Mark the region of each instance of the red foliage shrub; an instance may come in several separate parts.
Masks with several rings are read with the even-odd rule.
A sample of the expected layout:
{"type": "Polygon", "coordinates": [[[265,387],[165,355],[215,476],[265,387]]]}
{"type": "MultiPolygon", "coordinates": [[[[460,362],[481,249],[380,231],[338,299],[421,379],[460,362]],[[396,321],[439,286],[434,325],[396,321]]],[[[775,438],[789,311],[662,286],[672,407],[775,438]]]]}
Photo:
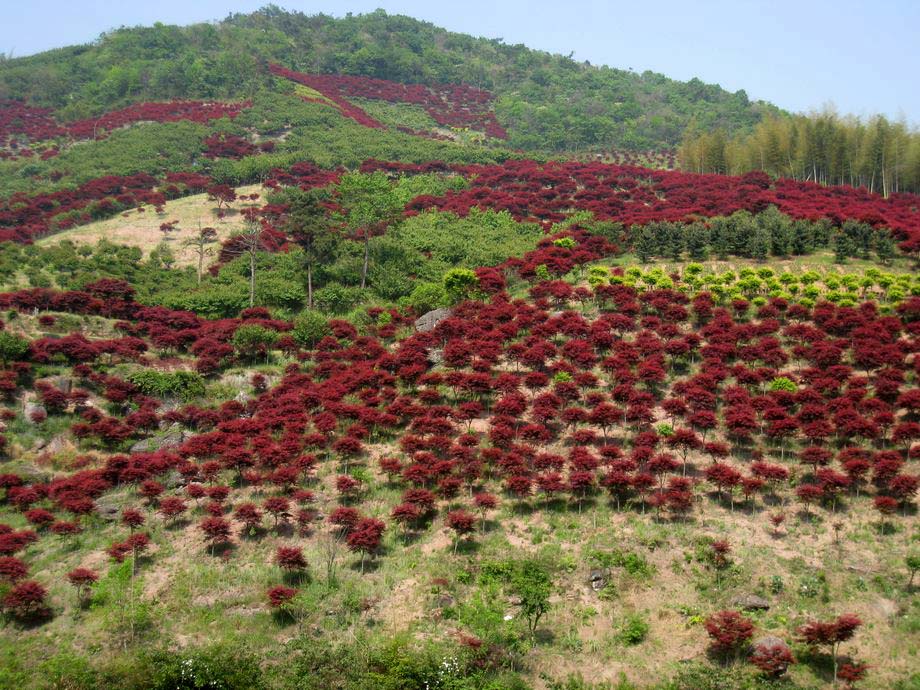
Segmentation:
{"type": "Polygon", "coordinates": [[[299,572],[307,569],[307,563],[301,548],[292,546],[291,547],[279,546],[276,552],[275,560],[279,567],[287,571],[294,572],[299,572]]]}
{"type": "Polygon", "coordinates": [[[6,613],[21,622],[29,622],[41,620],[50,617],[51,611],[45,600],[47,589],[37,582],[28,580],[19,582],[10,589],[2,599],[2,604],[6,613]]]}
{"type": "Polygon", "coordinates": [[[0,579],[10,583],[14,583],[23,578],[28,574],[28,568],[24,562],[18,558],[10,556],[2,556],[0,559],[0,579]]]}
{"type": "Polygon", "coordinates": [[[270,606],[274,609],[280,609],[290,603],[297,594],[296,589],[279,585],[271,588],[267,591],[267,596],[270,606]]]}
{"type": "Polygon", "coordinates": [[[719,654],[737,653],[744,647],[752,636],[754,631],[754,626],[752,622],[737,611],[724,610],[714,614],[705,620],[704,625],[712,641],[712,649],[719,654]]]}
{"type": "Polygon", "coordinates": [[[779,677],[785,673],[789,665],[795,663],[795,659],[787,645],[777,639],[776,643],[762,642],[755,645],[750,661],[765,674],[770,677],[779,677]]]}

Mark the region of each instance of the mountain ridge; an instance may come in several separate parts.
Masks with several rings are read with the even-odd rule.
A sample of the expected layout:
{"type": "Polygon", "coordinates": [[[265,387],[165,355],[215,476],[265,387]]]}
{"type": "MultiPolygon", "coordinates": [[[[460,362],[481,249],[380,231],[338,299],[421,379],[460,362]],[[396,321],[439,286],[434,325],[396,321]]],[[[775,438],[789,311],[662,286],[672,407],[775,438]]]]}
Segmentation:
{"type": "Polygon", "coordinates": [[[781,111],[762,101],[751,102],[743,91],[732,93],[697,80],[682,83],[649,71],[640,74],[607,66],[596,66],[547,52],[449,31],[423,21],[382,11],[339,18],[290,12],[271,5],[250,14],[232,14],[222,21],[179,26],[123,27],[102,34],[94,43],[62,48],[0,62],[0,98],[20,97],[38,106],[53,107],[64,120],[78,119],[142,100],[181,98],[234,98],[253,95],[272,86],[266,64],[272,60],[297,71],[372,77],[405,83],[465,83],[496,92],[496,115],[510,130],[512,147],[556,151],[590,148],[621,148],[633,150],[675,148],[691,118],[705,128],[749,129],[766,114],[781,111]]]}

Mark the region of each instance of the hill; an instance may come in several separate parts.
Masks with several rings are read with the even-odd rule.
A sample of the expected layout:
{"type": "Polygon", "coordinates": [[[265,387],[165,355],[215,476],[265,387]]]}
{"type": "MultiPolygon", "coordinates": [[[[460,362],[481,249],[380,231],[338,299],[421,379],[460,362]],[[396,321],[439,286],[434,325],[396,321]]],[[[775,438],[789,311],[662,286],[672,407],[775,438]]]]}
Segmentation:
{"type": "Polygon", "coordinates": [[[510,146],[527,150],[622,149],[674,149],[691,119],[706,128],[748,129],[774,107],[749,101],[744,92],[731,93],[696,80],[684,84],[650,72],[641,74],[585,63],[516,45],[449,32],[424,22],[379,11],[337,19],[323,15],[309,16],[269,7],[248,15],[232,15],[222,22],[181,27],[161,25],[118,29],[104,34],[94,44],[64,48],[0,63],[0,98],[23,98],[32,104],[53,108],[64,121],[83,119],[139,101],[254,98],[274,85],[266,65],[274,62],[301,72],[363,76],[407,84],[460,83],[494,92],[496,118],[508,130],[510,146]]]}
{"type": "MultiPolygon", "coordinates": [[[[27,690],[276,690],[917,690],[920,571],[920,197],[900,191],[912,184],[886,151],[908,151],[908,132],[860,146],[880,152],[882,191],[818,184],[788,140],[808,119],[758,118],[771,108],[710,87],[596,67],[379,13],[337,20],[267,9],[214,24],[115,30],[94,44],[0,63],[0,372],[0,687],[27,690]],[[721,174],[773,137],[795,178],[721,174]],[[671,127],[706,120],[740,133],[698,132],[679,153],[711,173],[675,171],[671,127]]],[[[831,165],[819,179],[843,179],[831,165]]]]}

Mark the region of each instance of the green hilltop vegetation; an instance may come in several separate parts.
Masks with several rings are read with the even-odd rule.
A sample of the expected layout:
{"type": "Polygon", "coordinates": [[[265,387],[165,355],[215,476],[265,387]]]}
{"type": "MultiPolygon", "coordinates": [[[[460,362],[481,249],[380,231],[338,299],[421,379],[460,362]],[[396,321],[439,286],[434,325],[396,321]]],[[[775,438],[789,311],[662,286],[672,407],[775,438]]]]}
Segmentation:
{"type": "Polygon", "coordinates": [[[185,98],[209,99],[260,98],[277,87],[265,65],[272,61],[299,71],[366,76],[406,83],[465,83],[494,92],[496,116],[509,132],[509,146],[516,149],[559,151],[588,148],[645,150],[675,148],[691,118],[704,128],[748,129],[777,108],[761,102],[751,102],[743,91],[732,93],[700,81],[679,82],[651,72],[637,73],[583,62],[518,45],[451,32],[408,17],[389,15],[383,11],[337,18],[324,15],[309,16],[269,6],[251,14],[233,14],[221,22],[180,27],[157,24],[151,27],[121,28],[105,33],[93,44],[67,47],[0,63],[0,98],[19,98],[54,109],[65,120],[85,118],[139,101],[185,98]]]}

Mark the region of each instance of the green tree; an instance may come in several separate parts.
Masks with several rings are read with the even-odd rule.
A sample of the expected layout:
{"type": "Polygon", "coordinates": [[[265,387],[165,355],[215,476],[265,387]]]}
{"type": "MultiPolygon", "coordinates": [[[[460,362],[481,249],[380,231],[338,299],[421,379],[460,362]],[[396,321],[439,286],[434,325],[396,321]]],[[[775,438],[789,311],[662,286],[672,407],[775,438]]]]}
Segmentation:
{"type": "Polygon", "coordinates": [[[540,621],[550,608],[549,598],[552,590],[552,580],[547,568],[542,564],[533,560],[528,560],[521,563],[516,570],[511,580],[512,591],[519,600],[522,613],[527,620],[529,633],[532,641],[534,640],[535,632],[540,621]]]}
{"type": "Polygon", "coordinates": [[[478,285],[478,279],[474,271],[464,268],[454,268],[446,272],[443,279],[444,288],[451,302],[455,304],[471,297],[475,289],[478,285]]]}
{"type": "Polygon", "coordinates": [[[305,347],[312,348],[324,337],[330,333],[328,321],[323,315],[316,311],[310,310],[306,310],[295,319],[293,328],[291,335],[297,343],[305,347]]]}
{"type": "Polygon", "coordinates": [[[409,295],[405,298],[405,303],[412,308],[415,313],[422,314],[439,307],[447,306],[448,300],[448,295],[443,285],[435,283],[428,283],[427,282],[417,284],[409,295]]]}
{"type": "Polygon", "coordinates": [[[0,359],[5,364],[14,361],[22,359],[29,350],[30,344],[28,340],[4,330],[0,332],[0,359]]]}
{"type": "Polygon", "coordinates": [[[231,342],[241,358],[248,360],[254,360],[260,357],[267,357],[269,349],[278,340],[278,332],[256,324],[245,324],[236,329],[231,342]]]}
{"type": "Polygon", "coordinates": [[[232,236],[222,249],[222,254],[227,254],[233,256],[245,256],[248,262],[249,282],[249,306],[253,307],[255,303],[257,258],[260,251],[264,248],[261,223],[253,213],[246,216],[243,229],[232,236]]]}
{"type": "Polygon", "coordinates": [[[378,171],[371,174],[349,173],[342,177],[337,188],[338,201],[344,210],[344,220],[352,239],[363,243],[364,253],[361,277],[361,288],[365,289],[369,263],[369,246],[371,238],[384,234],[387,228],[398,221],[403,209],[403,205],[391,182],[384,173],[378,171]]]}
{"type": "Polygon", "coordinates": [[[315,189],[305,191],[298,188],[286,188],[285,199],[289,206],[285,222],[285,229],[292,241],[300,247],[303,252],[307,278],[307,307],[313,309],[313,277],[316,266],[330,260],[335,254],[338,236],[327,208],[329,193],[324,190],[315,189]]]}
{"type": "Polygon", "coordinates": [[[769,255],[772,245],[772,238],[769,228],[756,224],[750,237],[750,244],[747,252],[750,257],[763,262],[769,255]]]}
{"type": "Polygon", "coordinates": [[[708,258],[709,233],[706,227],[701,223],[693,223],[687,227],[685,236],[686,242],[686,246],[690,259],[696,261],[702,261],[708,258]]]}
{"type": "Polygon", "coordinates": [[[654,232],[648,225],[642,226],[634,225],[631,229],[631,233],[633,240],[633,250],[639,258],[642,263],[648,263],[655,254],[656,250],[656,241],[654,232]]]}
{"type": "Polygon", "coordinates": [[[910,576],[907,587],[908,591],[912,589],[914,578],[917,572],[920,571],[920,553],[914,553],[912,554],[908,554],[905,559],[907,568],[910,573],[910,576]]]}
{"type": "Polygon", "coordinates": [[[199,220],[198,229],[193,236],[184,240],[183,245],[192,247],[197,258],[197,283],[200,287],[202,281],[204,261],[205,257],[211,253],[211,245],[217,242],[218,236],[216,230],[210,227],[206,227],[202,228],[199,220]]]}

